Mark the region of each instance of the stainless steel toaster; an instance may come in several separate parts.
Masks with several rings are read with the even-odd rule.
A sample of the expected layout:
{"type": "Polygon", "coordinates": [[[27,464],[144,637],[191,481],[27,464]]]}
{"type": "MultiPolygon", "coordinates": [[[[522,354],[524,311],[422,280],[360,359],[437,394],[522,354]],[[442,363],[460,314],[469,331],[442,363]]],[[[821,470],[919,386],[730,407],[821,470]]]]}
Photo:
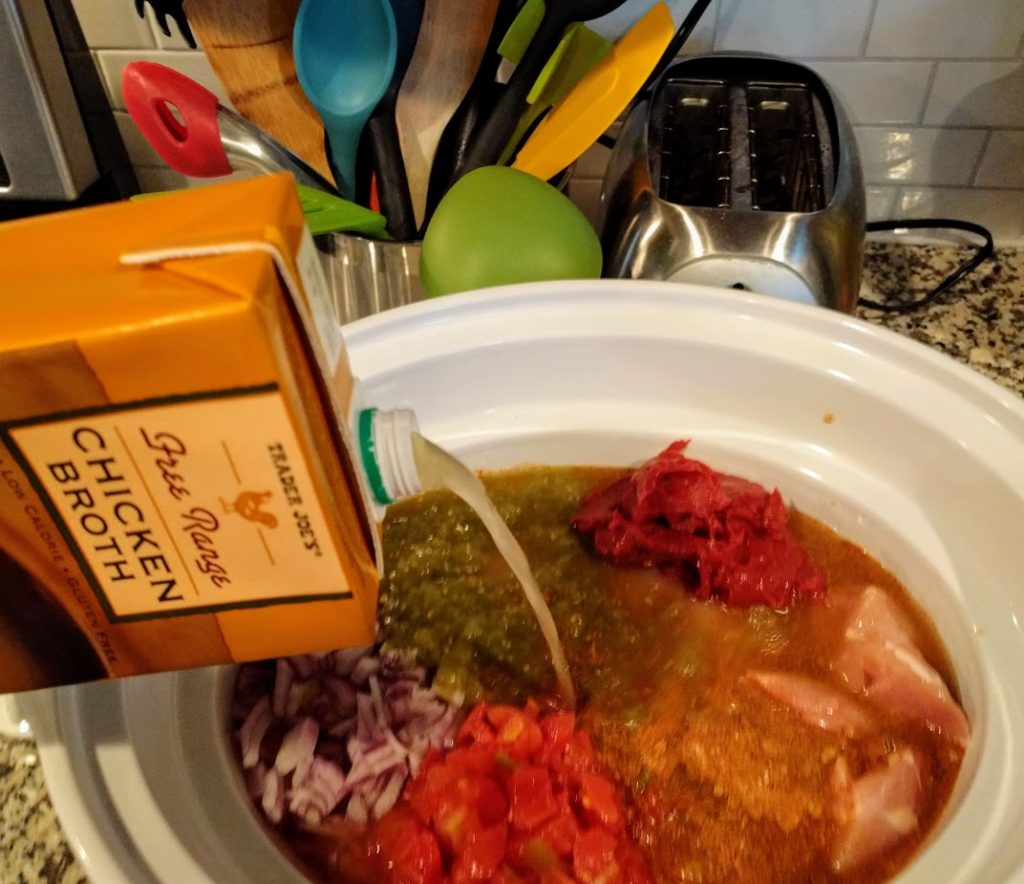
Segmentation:
{"type": "Polygon", "coordinates": [[[604,178],[600,218],[607,276],[682,281],[751,290],[773,296],[850,311],[856,303],[862,266],[866,197],[852,129],[838,101],[821,78],[802,65],[772,56],[719,52],[677,62],[665,72],[649,99],[638,104],[624,122],[604,178]]]}

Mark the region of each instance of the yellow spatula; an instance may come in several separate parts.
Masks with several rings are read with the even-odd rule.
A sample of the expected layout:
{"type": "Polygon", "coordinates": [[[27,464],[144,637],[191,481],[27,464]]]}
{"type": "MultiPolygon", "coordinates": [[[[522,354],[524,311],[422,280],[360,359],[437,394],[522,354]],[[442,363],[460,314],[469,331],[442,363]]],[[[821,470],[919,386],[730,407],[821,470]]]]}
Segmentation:
{"type": "Polygon", "coordinates": [[[615,45],[611,50],[542,121],[517,155],[512,166],[544,180],[550,179],[575,161],[616,119],[644,83],[673,37],[675,26],[667,4],[659,1],[615,45]]]}

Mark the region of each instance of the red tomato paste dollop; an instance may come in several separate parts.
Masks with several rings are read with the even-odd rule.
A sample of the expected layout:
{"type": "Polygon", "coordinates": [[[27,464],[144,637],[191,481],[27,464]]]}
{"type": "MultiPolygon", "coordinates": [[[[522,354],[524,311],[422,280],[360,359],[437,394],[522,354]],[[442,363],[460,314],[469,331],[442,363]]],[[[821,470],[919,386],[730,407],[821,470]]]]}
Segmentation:
{"type": "Polygon", "coordinates": [[[674,442],[652,460],[625,477],[593,490],[585,497],[572,522],[575,529],[589,538],[598,554],[618,565],[658,567],[677,572],[701,600],[716,598],[729,605],[743,607],[762,604],[780,609],[799,599],[823,596],[826,589],[824,576],[811,563],[788,529],[789,512],[777,489],[770,492],[753,482],[720,473],[684,454],[689,439],[674,442]]]}
{"type": "Polygon", "coordinates": [[[485,881],[506,884],[533,882],[600,882],[604,884],[647,884],[651,881],[643,855],[626,831],[626,820],[619,790],[602,772],[586,732],[576,730],[574,713],[552,713],[540,718],[535,704],[519,709],[508,705],[477,705],[458,731],[454,748],[445,753],[429,753],[419,774],[409,783],[399,804],[381,819],[371,837],[370,853],[378,862],[379,879],[398,884],[485,881]]]}

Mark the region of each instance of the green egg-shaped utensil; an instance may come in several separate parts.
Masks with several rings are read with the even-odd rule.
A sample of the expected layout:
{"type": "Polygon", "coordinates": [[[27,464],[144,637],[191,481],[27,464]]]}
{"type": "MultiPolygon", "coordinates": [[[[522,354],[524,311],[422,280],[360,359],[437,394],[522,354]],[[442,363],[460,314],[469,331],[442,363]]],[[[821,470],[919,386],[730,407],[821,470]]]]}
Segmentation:
{"type": "Polygon", "coordinates": [[[567,197],[552,186],[528,174],[507,167],[489,166],[477,169],[460,179],[440,202],[423,239],[420,274],[427,294],[435,296],[491,286],[546,280],[599,278],[602,270],[602,253],[599,240],[588,220],[567,197]]]}

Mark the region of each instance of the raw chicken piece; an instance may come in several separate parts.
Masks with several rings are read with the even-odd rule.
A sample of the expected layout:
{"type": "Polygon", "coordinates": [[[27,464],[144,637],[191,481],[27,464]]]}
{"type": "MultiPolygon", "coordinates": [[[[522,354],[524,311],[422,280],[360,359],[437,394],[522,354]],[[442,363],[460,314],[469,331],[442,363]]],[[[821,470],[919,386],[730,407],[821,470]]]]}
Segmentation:
{"type": "Polygon", "coordinates": [[[839,793],[837,811],[841,833],[833,859],[834,868],[839,872],[845,872],[871,859],[894,845],[916,829],[923,791],[920,764],[917,755],[909,748],[889,756],[887,765],[876,769],[851,782],[845,760],[840,758],[834,770],[833,784],[839,793]]]}
{"type": "Polygon", "coordinates": [[[846,637],[884,643],[889,642],[896,645],[915,646],[913,628],[910,622],[893,602],[887,593],[875,586],[867,586],[852,613],[846,629],[846,637]]]}
{"type": "Polygon", "coordinates": [[[745,677],[759,686],[774,699],[790,708],[809,725],[831,733],[840,733],[851,737],[860,735],[873,728],[873,720],[857,701],[844,692],[813,678],[792,673],[750,670],[745,677]]]}
{"type": "Polygon", "coordinates": [[[965,715],[953,698],[939,673],[926,661],[913,641],[906,622],[888,596],[877,587],[868,587],[850,619],[834,670],[855,693],[859,693],[886,709],[907,717],[921,719],[961,746],[965,746],[970,736],[970,727],[965,715]]]}

